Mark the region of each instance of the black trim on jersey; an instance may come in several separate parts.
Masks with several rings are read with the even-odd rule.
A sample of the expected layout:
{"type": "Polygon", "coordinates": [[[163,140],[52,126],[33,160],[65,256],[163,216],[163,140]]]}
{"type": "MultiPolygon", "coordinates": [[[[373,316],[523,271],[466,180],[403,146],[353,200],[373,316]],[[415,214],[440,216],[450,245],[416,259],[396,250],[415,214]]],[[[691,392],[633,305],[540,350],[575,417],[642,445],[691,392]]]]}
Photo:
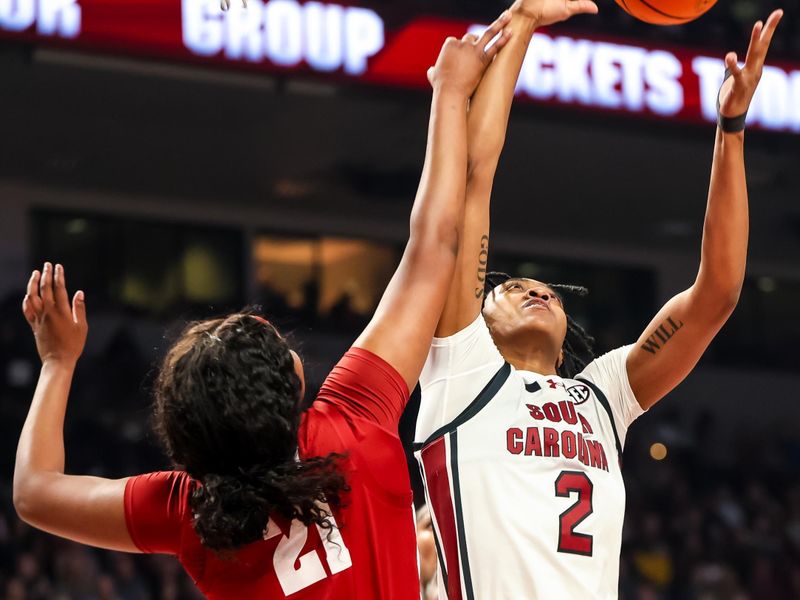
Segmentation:
{"type": "Polygon", "coordinates": [[[467,595],[467,600],[474,600],[474,593],[473,589],[465,534],[458,467],[458,462],[457,431],[451,431],[450,436],[451,467],[453,483],[453,497],[455,508],[455,514],[459,548],[461,559],[462,572],[464,581],[464,585],[467,595]]]}
{"type": "Polygon", "coordinates": [[[413,444],[413,449],[417,451],[436,439],[450,433],[470,419],[483,409],[496,394],[505,383],[509,376],[511,371],[511,365],[505,362],[503,365],[491,379],[473,401],[451,422],[441,427],[429,436],[424,442],[413,444]]]}
{"type": "Polygon", "coordinates": [[[540,389],[541,391],[541,385],[537,382],[533,382],[531,383],[526,383],[525,386],[525,390],[530,393],[534,393],[539,391],[540,389]]]}
{"type": "Polygon", "coordinates": [[[611,407],[607,398],[600,388],[586,378],[576,377],[576,380],[580,381],[590,387],[601,404],[607,413],[611,424],[615,439],[619,460],[622,460],[622,447],[611,407]]]}
{"type": "Polygon", "coordinates": [[[446,562],[444,562],[443,554],[441,548],[439,540],[435,527],[432,527],[437,554],[439,562],[438,564],[440,573],[442,577],[444,588],[445,590],[449,589],[448,586],[448,575],[446,566],[446,562]]]}

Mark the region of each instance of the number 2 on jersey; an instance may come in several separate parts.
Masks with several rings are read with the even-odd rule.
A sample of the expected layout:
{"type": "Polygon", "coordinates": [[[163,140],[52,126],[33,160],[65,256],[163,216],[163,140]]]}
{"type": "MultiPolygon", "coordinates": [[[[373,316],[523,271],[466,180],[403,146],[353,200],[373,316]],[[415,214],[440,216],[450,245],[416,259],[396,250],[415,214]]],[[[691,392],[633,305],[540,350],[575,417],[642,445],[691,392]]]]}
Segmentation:
{"type": "MultiPolygon", "coordinates": [[[[275,573],[283,591],[286,596],[308,587],[328,577],[315,548],[300,556],[308,536],[308,528],[296,519],[292,521],[288,537],[284,536],[274,521],[270,518],[264,540],[281,535],[273,557],[275,573]]],[[[340,532],[327,504],[321,506],[331,515],[327,520],[332,527],[329,531],[315,524],[324,546],[326,561],[332,575],[351,567],[352,563],[349,551],[345,545],[340,532]]]]}
{"type": "Polygon", "coordinates": [[[587,534],[577,533],[574,530],[581,522],[593,512],[592,498],[593,492],[593,484],[584,472],[574,471],[562,471],[555,482],[555,496],[568,498],[576,491],[578,495],[577,501],[559,516],[559,539],[558,548],[559,552],[588,556],[592,556],[593,548],[593,537],[587,534]]]}

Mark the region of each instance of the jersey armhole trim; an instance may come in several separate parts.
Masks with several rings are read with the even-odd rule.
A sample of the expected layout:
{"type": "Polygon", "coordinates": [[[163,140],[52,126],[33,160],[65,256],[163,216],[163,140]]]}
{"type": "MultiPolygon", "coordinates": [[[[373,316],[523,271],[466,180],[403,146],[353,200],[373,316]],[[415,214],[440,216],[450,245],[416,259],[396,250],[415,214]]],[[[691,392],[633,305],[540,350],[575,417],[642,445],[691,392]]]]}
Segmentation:
{"type": "Polygon", "coordinates": [[[577,380],[589,386],[593,391],[598,400],[608,415],[611,424],[619,459],[620,461],[622,458],[622,447],[615,420],[609,401],[601,389],[592,382],[587,379],[580,377],[576,377],[577,380]]]}
{"type": "Polygon", "coordinates": [[[435,431],[423,442],[412,444],[415,451],[420,450],[425,446],[434,440],[446,434],[454,431],[461,425],[473,417],[484,408],[506,382],[511,372],[511,365],[505,362],[476,397],[454,420],[435,431]]]}
{"type": "Polygon", "coordinates": [[[139,551],[144,554],[150,553],[148,549],[143,546],[138,537],[138,533],[133,522],[133,500],[132,496],[134,492],[133,489],[136,483],[136,477],[129,477],[126,482],[123,499],[124,513],[126,523],[126,527],[132,541],[139,551]]]}

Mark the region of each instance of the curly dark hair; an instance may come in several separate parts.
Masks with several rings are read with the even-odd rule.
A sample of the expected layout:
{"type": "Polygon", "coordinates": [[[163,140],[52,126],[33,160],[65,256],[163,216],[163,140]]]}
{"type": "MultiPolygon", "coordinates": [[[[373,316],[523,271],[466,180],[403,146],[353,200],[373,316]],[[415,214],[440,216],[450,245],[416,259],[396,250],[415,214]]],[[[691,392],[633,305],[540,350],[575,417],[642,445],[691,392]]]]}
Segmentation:
{"type": "MultiPolygon", "coordinates": [[[[557,370],[560,377],[569,379],[580,373],[595,356],[593,348],[594,338],[587,333],[577,321],[567,313],[567,331],[563,345],[564,359],[561,365],[557,370]]],[[[484,300],[492,291],[495,287],[512,278],[509,274],[501,272],[490,272],[486,274],[484,285],[484,300]]],[[[552,284],[545,284],[558,294],[563,303],[562,293],[567,293],[585,297],[589,291],[586,287],[564,284],[552,284]]]]}
{"type": "Polygon", "coordinates": [[[301,385],[288,344],[275,328],[252,313],[245,312],[190,324],[167,354],[155,383],[154,427],[172,461],[198,483],[188,501],[194,517],[193,525],[204,546],[216,551],[233,550],[261,538],[270,516],[275,515],[330,529],[329,512],[322,506],[338,507],[349,488],[337,465],[342,455],[335,454],[301,460],[297,456],[301,385]]]}

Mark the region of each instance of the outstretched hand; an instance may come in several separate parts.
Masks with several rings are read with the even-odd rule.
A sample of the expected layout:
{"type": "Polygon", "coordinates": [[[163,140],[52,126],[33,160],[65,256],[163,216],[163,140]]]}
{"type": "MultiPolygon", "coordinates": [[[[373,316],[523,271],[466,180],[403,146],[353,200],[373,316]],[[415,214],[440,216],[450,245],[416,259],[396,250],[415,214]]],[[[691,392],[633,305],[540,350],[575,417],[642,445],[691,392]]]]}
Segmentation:
{"type": "Polygon", "coordinates": [[[772,12],[765,25],[761,20],[754,25],[743,69],[739,67],[736,52],[729,52],[725,58],[726,67],[731,71],[731,77],[725,81],[720,91],[720,113],[725,117],[734,118],[747,112],[762,75],[763,68],[772,38],[777,26],[783,15],[782,9],[772,12]]]}
{"type": "Polygon", "coordinates": [[[506,11],[479,37],[473,34],[467,34],[460,40],[454,37],[447,38],[443,46],[435,66],[430,68],[427,73],[428,79],[434,89],[448,87],[471,98],[485,71],[500,50],[507,44],[511,37],[511,31],[506,27],[511,19],[511,13],[506,11]],[[497,37],[495,44],[489,44],[497,37]]]}
{"type": "Polygon", "coordinates": [[[580,14],[598,14],[598,6],[591,0],[516,0],[511,10],[519,10],[533,18],[536,22],[536,27],[550,25],[567,20],[571,17],[580,14]]]}
{"type": "Polygon", "coordinates": [[[35,269],[30,277],[22,306],[23,314],[33,330],[39,355],[43,363],[50,361],[60,361],[75,364],[83,351],[88,331],[83,291],[76,292],[71,303],[68,297],[63,266],[56,264],[55,269],[51,263],[45,263],[42,273],[35,269]]]}

